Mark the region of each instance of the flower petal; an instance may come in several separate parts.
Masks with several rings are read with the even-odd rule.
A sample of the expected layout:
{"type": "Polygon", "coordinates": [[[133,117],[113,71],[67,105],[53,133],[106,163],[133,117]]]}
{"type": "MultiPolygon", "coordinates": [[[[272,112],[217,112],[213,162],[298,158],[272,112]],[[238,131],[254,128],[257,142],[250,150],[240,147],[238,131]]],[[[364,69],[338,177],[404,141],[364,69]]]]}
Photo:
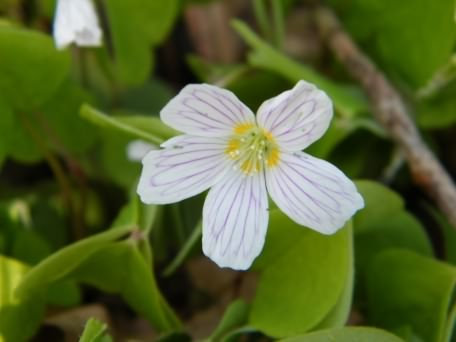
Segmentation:
{"type": "Polygon", "coordinates": [[[263,172],[252,176],[244,176],[237,170],[228,173],[224,180],[214,185],[209,192],[205,201],[203,211],[203,250],[205,254],[221,267],[228,267],[239,270],[247,270],[263,248],[269,218],[267,194],[263,172]]]}
{"type": "Polygon", "coordinates": [[[142,160],[143,166],[142,172],[137,189],[142,201],[149,204],[164,204],[176,202],[195,195],[207,189],[223,177],[230,161],[224,152],[228,142],[221,139],[182,135],[169,140],[162,145],[166,149],[150,151],[142,160]]]}
{"type": "Polygon", "coordinates": [[[303,152],[296,152],[291,154],[282,153],[280,162],[276,167],[266,170],[266,182],[269,194],[280,209],[296,222],[324,234],[332,234],[342,227],[349,218],[358,210],[364,207],[364,202],[352,181],[345,176],[341,171],[331,164],[323,160],[311,156],[303,152]]]}
{"type": "Polygon", "coordinates": [[[57,48],[62,49],[66,47],[73,42],[80,46],[97,46],[101,45],[102,32],[99,26],[98,19],[93,3],[89,0],[59,0],[57,5],[54,24],[54,36],[57,48]]]}
{"type": "Polygon", "coordinates": [[[233,135],[235,127],[242,125],[256,124],[253,113],[230,91],[206,84],[190,84],[183,88],[180,93],[171,100],[162,110],[160,114],[162,121],[175,129],[189,134],[201,136],[216,137],[233,135]]]}
{"type": "Polygon", "coordinates": [[[257,117],[258,125],[271,133],[280,147],[285,150],[293,152],[301,150],[305,148],[321,137],[327,129],[333,114],[332,102],[327,95],[312,84],[300,80],[293,89],[284,92],[279,95],[264,102],[259,109],[257,117]]]}

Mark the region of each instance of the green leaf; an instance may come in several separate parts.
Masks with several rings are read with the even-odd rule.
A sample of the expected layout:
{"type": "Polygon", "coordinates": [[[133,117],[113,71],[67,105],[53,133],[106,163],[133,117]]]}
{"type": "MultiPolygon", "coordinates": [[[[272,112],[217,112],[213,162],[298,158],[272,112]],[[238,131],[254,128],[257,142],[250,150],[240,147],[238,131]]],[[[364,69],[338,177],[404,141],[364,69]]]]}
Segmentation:
{"type": "Polygon", "coordinates": [[[214,331],[208,339],[210,341],[216,342],[222,340],[222,338],[236,328],[246,323],[248,316],[249,306],[242,300],[236,300],[229,305],[225,312],[223,317],[214,331]]]}
{"type": "Polygon", "coordinates": [[[456,269],[448,264],[443,263],[428,257],[422,256],[410,251],[397,249],[385,251],[377,256],[367,271],[368,308],[370,321],[374,324],[390,330],[395,330],[405,326],[411,326],[415,334],[425,341],[430,342],[438,342],[443,341],[449,308],[456,281],[456,269]]]}
{"type": "Polygon", "coordinates": [[[84,330],[78,342],[107,342],[112,340],[109,335],[106,335],[107,328],[108,328],[106,324],[97,320],[91,317],[86,323],[84,330]]]}
{"type": "Polygon", "coordinates": [[[14,115],[11,107],[6,101],[6,100],[0,97],[0,134],[2,135],[2,139],[0,139],[0,166],[7,155],[9,150],[12,138],[13,131],[13,125],[14,115]]]}
{"type": "Polygon", "coordinates": [[[367,111],[368,109],[367,101],[357,89],[351,87],[340,85],[324,77],[308,66],[298,63],[275,49],[259,38],[247,25],[240,21],[234,20],[232,25],[235,29],[252,49],[249,58],[250,64],[256,67],[276,72],[280,74],[294,83],[302,79],[315,84],[321,89],[325,91],[334,102],[335,107],[344,115],[348,117],[352,117],[359,113],[367,111]]]}
{"type": "Polygon", "coordinates": [[[438,211],[434,208],[428,206],[427,208],[430,213],[440,226],[443,236],[445,256],[445,260],[450,263],[456,266],[456,231],[454,226],[448,222],[448,220],[438,211]]]}
{"type": "Polygon", "coordinates": [[[162,207],[157,205],[147,205],[142,203],[139,198],[135,192],[130,200],[120,211],[114,221],[111,225],[111,227],[134,226],[145,232],[149,232],[159,215],[159,213],[162,207]]]}
{"type": "Polygon", "coordinates": [[[429,129],[445,128],[456,122],[456,100],[454,96],[456,89],[456,81],[454,81],[441,91],[431,98],[418,101],[417,105],[417,120],[419,125],[424,128],[429,129]]]}
{"type": "Polygon", "coordinates": [[[354,219],[354,225],[355,233],[361,232],[364,227],[369,227],[369,222],[380,222],[384,220],[384,218],[403,210],[404,206],[404,201],[398,194],[378,182],[368,181],[357,181],[356,184],[358,190],[363,196],[365,203],[365,208],[358,213],[357,214],[354,219]]]}
{"type": "Polygon", "coordinates": [[[329,328],[337,328],[345,326],[349,317],[351,310],[353,297],[355,278],[355,272],[353,244],[351,240],[350,253],[350,257],[351,261],[349,265],[349,268],[345,284],[342,292],[338,300],[332,309],[327,314],[323,319],[314,329],[317,330],[329,328]]]}
{"type": "Polygon", "coordinates": [[[120,293],[128,304],[139,313],[148,319],[153,326],[161,331],[167,332],[179,328],[180,324],[164,300],[158,288],[149,266],[142,257],[135,245],[132,241],[123,241],[116,243],[112,243],[96,252],[69,275],[68,278],[81,282],[89,284],[107,292],[120,293]]]}
{"type": "Polygon", "coordinates": [[[0,49],[1,53],[0,74],[0,97],[9,102],[15,110],[24,111],[37,108],[51,97],[68,73],[70,60],[68,51],[59,52],[55,49],[53,41],[49,36],[33,31],[7,26],[0,26],[0,49]]]}
{"type": "Polygon", "coordinates": [[[365,270],[374,256],[385,249],[392,248],[403,248],[412,250],[423,255],[432,256],[432,247],[424,229],[420,222],[403,208],[403,201],[399,195],[381,184],[369,181],[357,181],[356,184],[365,201],[365,207],[354,219],[354,226],[356,246],[356,264],[358,275],[362,275],[365,270]],[[389,220],[384,220],[386,216],[389,220]]]}
{"type": "Polygon", "coordinates": [[[52,196],[48,197],[42,195],[34,202],[32,202],[30,209],[33,230],[37,232],[49,245],[52,251],[54,251],[64,246],[68,241],[69,234],[68,229],[68,223],[62,211],[58,206],[59,205],[52,196]]]}
{"type": "Polygon", "coordinates": [[[51,249],[48,243],[38,234],[32,230],[21,230],[16,233],[14,243],[12,247],[12,256],[17,259],[28,264],[34,265],[46,257],[51,253],[51,249]]]}
{"type": "Polygon", "coordinates": [[[175,93],[169,84],[155,78],[139,87],[131,87],[124,90],[119,96],[119,108],[122,108],[121,112],[125,110],[134,113],[149,113],[156,116],[160,111],[174,95],[175,93]]]}
{"type": "MultiPolygon", "coordinates": [[[[36,145],[24,128],[24,126],[19,117],[13,110],[13,109],[9,103],[7,98],[3,98],[0,94],[0,135],[3,137],[0,140],[0,159],[2,157],[10,156],[22,162],[35,162],[41,158],[41,153],[36,145]]],[[[27,117],[24,113],[23,115],[27,117]]]]}
{"type": "Polygon", "coordinates": [[[404,342],[400,338],[385,331],[376,328],[360,327],[349,327],[345,328],[318,331],[305,335],[297,337],[294,337],[282,340],[280,342],[333,342],[342,342],[404,342]]]}
{"type": "MultiPolygon", "coordinates": [[[[366,222],[364,226],[360,228],[361,232],[356,234],[356,263],[358,275],[368,268],[370,263],[374,256],[383,250],[390,248],[404,248],[426,256],[432,256],[432,246],[421,223],[413,216],[404,211],[385,216],[381,221],[374,221],[366,222]]],[[[377,202],[379,206],[381,202],[377,202]]]]}
{"type": "Polygon", "coordinates": [[[148,0],[142,0],[140,9],[143,14],[146,23],[145,27],[149,34],[149,38],[153,45],[156,45],[162,42],[166,37],[172,28],[177,17],[180,5],[180,1],[176,0],[161,1],[157,0],[152,1],[148,0]]]}
{"type": "Polygon", "coordinates": [[[138,161],[132,161],[128,159],[127,151],[129,143],[133,140],[125,134],[118,134],[118,132],[110,129],[107,129],[100,132],[100,145],[95,155],[94,170],[101,174],[97,177],[107,180],[110,180],[114,183],[119,185],[126,189],[131,190],[135,183],[136,183],[141,172],[141,163],[138,161]]]}
{"type": "Polygon", "coordinates": [[[66,307],[73,307],[81,303],[82,295],[80,290],[78,286],[75,282],[69,281],[59,281],[51,284],[50,285],[47,292],[47,303],[52,306],[66,307]]]}
{"type": "MultiPolygon", "coordinates": [[[[254,267],[262,272],[256,295],[253,301],[249,324],[268,335],[276,337],[292,336],[303,333],[317,326],[328,316],[338,303],[345,302],[342,298],[344,290],[351,276],[352,250],[351,240],[352,234],[349,225],[334,235],[326,236],[300,226],[289,219],[279,211],[275,210],[271,212],[267,238],[264,251],[255,263],[254,267]]],[[[339,325],[345,318],[346,306],[341,315],[333,320],[339,325]]]]}
{"type": "Polygon", "coordinates": [[[41,291],[36,291],[25,297],[19,299],[15,294],[15,290],[23,279],[29,268],[20,262],[0,255],[0,341],[13,341],[17,342],[28,341],[32,336],[39,326],[44,314],[45,297],[41,291]]]}
{"type": "Polygon", "coordinates": [[[39,114],[52,133],[50,136],[46,136],[50,146],[58,152],[62,152],[62,148],[66,151],[80,155],[85,152],[96,143],[97,134],[96,129],[80,116],[79,112],[81,105],[89,100],[89,95],[81,88],[72,83],[69,79],[59,87],[52,99],[44,104],[39,110],[39,114]]]}
{"type": "Polygon", "coordinates": [[[354,219],[355,245],[355,262],[357,274],[357,297],[364,301],[365,293],[366,272],[368,271],[375,256],[387,249],[396,248],[404,248],[426,256],[432,256],[432,246],[424,228],[418,220],[412,215],[405,211],[403,200],[399,195],[390,189],[378,183],[370,181],[357,181],[356,184],[365,201],[365,208],[356,215],[354,219]]]}
{"type": "Polygon", "coordinates": [[[456,26],[454,20],[454,0],[442,0],[437,3],[433,0],[405,0],[400,2],[393,0],[372,0],[368,1],[360,0],[346,1],[342,3],[338,0],[332,0],[332,3],[339,2],[343,8],[343,19],[350,33],[360,40],[376,58],[383,68],[387,70],[393,75],[399,77],[414,87],[419,87],[428,81],[439,67],[446,63],[454,47],[456,32],[456,26]]]}
{"type": "Polygon", "coordinates": [[[144,82],[152,67],[153,55],[151,54],[149,32],[146,30],[147,24],[144,19],[144,0],[131,0],[127,1],[121,0],[109,0],[104,2],[106,7],[110,27],[112,34],[112,41],[114,48],[114,69],[118,78],[122,83],[131,84],[140,84],[144,82]]]}
{"type": "Polygon", "coordinates": [[[145,140],[154,144],[160,144],[172,136],[176,135],[175,131],[162,123],[160,119],[155,117],[133,116],[109,116],[97,110],[89,105],[86,104],[81,107],[80,116],[103,128],[113,129],[129,135],[131,137],[145,140]]]}
{"type": "Polygon", "coordinates": [[[174,0],[162,1],[138,0],[131,0],[127,1],[119,0],[109,0],[104,2],[105,4],[111,29],[114,48],[115,69],[118,76],[121,81],[128,84],[140,84],[145,81],[152,67],[153,56],[151,53],[151,46],[161,42],[170,29],[176,17],[178,8],[178,1],[174,0]]]}
{"type": "Polygon", "coordinates": [[[16,291],[18,296],[25,296],[33,291],[44,287],[62,278],[69,273],[85,260],[98,250],[127,234],[131,231],[132,227],[120,227],[122,228],[113,229],[87,238],[68,246],[61,250],[53,254],[31,269],[24,278],[16,291]]]}

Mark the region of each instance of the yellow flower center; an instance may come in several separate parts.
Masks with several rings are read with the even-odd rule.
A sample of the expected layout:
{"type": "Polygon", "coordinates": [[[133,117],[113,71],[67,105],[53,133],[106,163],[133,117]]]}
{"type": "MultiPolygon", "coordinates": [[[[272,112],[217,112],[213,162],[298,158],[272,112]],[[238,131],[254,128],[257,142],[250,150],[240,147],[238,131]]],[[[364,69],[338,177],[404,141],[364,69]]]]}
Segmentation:
{"type": "Polygon", "coordinates": [[[241,124],[235,127],[233,137],[229,140],[227,149],[225,151],[231,159],[235,160],[241,171],[248,175],[262,171],[264,166],[273,167],[277,165],[279,161],[280,152],[278,147],[272,134],[258,127],[254,124],[241,124]]]}

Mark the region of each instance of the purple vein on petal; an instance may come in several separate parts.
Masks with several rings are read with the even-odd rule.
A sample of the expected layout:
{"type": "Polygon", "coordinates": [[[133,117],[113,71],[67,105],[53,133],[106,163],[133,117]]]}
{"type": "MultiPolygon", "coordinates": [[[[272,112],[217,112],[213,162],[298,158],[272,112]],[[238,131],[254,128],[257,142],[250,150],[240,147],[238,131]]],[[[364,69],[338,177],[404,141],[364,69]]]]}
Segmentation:
{"type": "MultiPolygon", "coordinates": [[[[302,199],[297,196],[294,190],[297,189],[302,193],[309,199],[318,207],[314,200],[307,192],[303,191],[299,185],[295,182],[284,172],[279,172],[278,175],[281,179],[280,183],[277,179],[277,185],[282,189],[282,193],[285,197],[289,197],[290,193],[294,197],[296,201],[306,208],[308,212],[314,217],[312,219],[309,215],[305,215],[313,221],[318,223],[322,222],[320,218],[306,203],[302,201],[302,199]],[[286,176],[292,182],[295,187],[294,188],[290,187],[288,183],[284,180],[283,176],[286,176]],[[288,191],[289,192],[284,192],[282,186],[286,186],[288,191]]],[[[289,201],[290,204],[292,204],[295,210],[295,213],[300,213],[302,208],[297,206],[294,202],[289,201]]],[[[328,214],[324,209],[320,208],[328,214]]]]}
{"type": "MultiPolygon", "coordinates": [[[[224,223],[225,228],[226,226],[229,218],[232,213],[231,212],[241,190],[242,188],[242,194],[240,199],[241,203],[239,203],[238,208],[243,209],[244,207],[243,206],[245,198],[246,189],[245,182],[239,182],[239,187],[236,193],[236,195],[232,202],[230,206],[230,210],[227,212],[226,217],[224,223]]],[[[238,227],[237,223],[240,217],[240,213],[237,213],[237,215],[235,215],[235,220],[230,226],[231,230],[229,239],[222,253],[222,255],[226,255],[230,246],[231,246],[234,234],[238,227]]],[[[245,227],[245,223],[244,226],[240,227],[243,231],[243,235],[244,237],[245,227]]],[[[238,255],[239,249],[238,251],[234,253],[234,255],[238,255]]],[[[239,243],[242,244],[242,238],[239,243]]]]}
{"type": "Polygon", "coordinates": [[[275,120],[271,129],[271,131],[275,130],[278,127],[283,124],[284,121],[294,118],[291,116],[296,116],[295,121],[290,126],[290,128],[294,129],[296,124],[299,120],[303,120],[312,114],[314,110],[316,105],[312,108],[312,110],[307,113],[306,112],[305,118],[300,119],[303,114],[304,113],[300,113],[299,108],[300,108],[308,103],[315,103],[315,100],[311,99],[307,99],[296,105],[294,109],[289,111],[289,113],[280,115],[283,116],[279,122],[277,124],[276,122],[280,116],[277,116],[276,120],[275,120]]]}
{"type": "Polygon", "coordinates": [[[247,118],[241,117],[237,114],[244,114],[245,109],[243,105],[240,101],[237,103],[227,95],[219,93],[214,90],[212,92],[217,95],[217,99],[220,104],[221,104],[235,116],[237,120],[237,122],[242,122],[247,118]],[[226,103],[220,100],[220,98],[222,98],[227,101],[233,106],[234,106],[234,110],[229,108],[226,104],[226,103]]]}
{"type": "MultiPolygon", "coordinates": [[[[214,110],[219,113],[227,119],[233,124],[236,124],[235,120],[233,120],[233,117],[228,114],[212,104],[205,99],[202,98],[197,95],[197,92],[200,92],[207,95],[211,96],[211,94],[206,92],[202,90],[193,90],[192,93],[193,96],[199,101],[205,104],[214,110]]],[[[232,115],[233,114],[231,111],[230,112],[232,115]]],[[[215,99],[217,100],[217,96],[215,99]]]]}

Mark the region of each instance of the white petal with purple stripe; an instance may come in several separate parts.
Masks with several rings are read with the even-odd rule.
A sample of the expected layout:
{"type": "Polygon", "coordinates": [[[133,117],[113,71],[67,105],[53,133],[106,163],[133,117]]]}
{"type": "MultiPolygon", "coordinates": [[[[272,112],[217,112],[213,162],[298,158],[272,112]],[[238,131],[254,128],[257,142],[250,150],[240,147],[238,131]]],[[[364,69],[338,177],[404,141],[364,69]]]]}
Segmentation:
{"type": "Polygon", "coordinates": [[[342,227],[349,218],[358,210],[364,206],[364,202],[352,181],[345,176],[341,171],[331,164],[323,160],[311,156],[303,152],[296,152],[291,154],[282,153],[280,162],[277,167],[266,170],[266,182],[269,194],[280,209],[296,222],[324,234],[332,234],[342,227]]]}
{"type": "Polygon", "coordinates": [[[246,176],[237,171],[227,174],[226,178],[212,187],[204,203],[203,216],[203,252],[221,267],[228,267],[239,270],[247,270],[263,248],[269,218],[268,201],[264,177],[262,173],[252,176],[246,176]]]}
{"type": "Polygon", "coordinates": [[[163,121],[168,125],[175,129],[189,134],[210,137],[225,137],[231,135],[236,126],[244,124],[255,124],[254,114],[230,91],[206,84],[196,85],[192,84],[187,86],[163,108],[160,114],[163,121]]]}
{"type": "Polygon", "coordinates": [[[298,151],[304,149],[322,136],[327,129],[333,114],[333,110],[331,101],[325,93],[309,83],[301,81],[292,89],[284,92],[279,95],[264,102],[258,111],[257,117],[258,125],[271,133],[278,145],[283,149],[290,151],[298,151]]]}
{"type": "Polygon", "coordinates": [[[151,151],[142,159],[143,169],[137,189],[142,201],[149,204],[165,204],[177,202],[202,192],[210,187],[223,177],[230,162],[224,153],[227,142],[223,139],[209,138],[183,135],[169,140],[162,145],[164,149],[151,151]]]}

